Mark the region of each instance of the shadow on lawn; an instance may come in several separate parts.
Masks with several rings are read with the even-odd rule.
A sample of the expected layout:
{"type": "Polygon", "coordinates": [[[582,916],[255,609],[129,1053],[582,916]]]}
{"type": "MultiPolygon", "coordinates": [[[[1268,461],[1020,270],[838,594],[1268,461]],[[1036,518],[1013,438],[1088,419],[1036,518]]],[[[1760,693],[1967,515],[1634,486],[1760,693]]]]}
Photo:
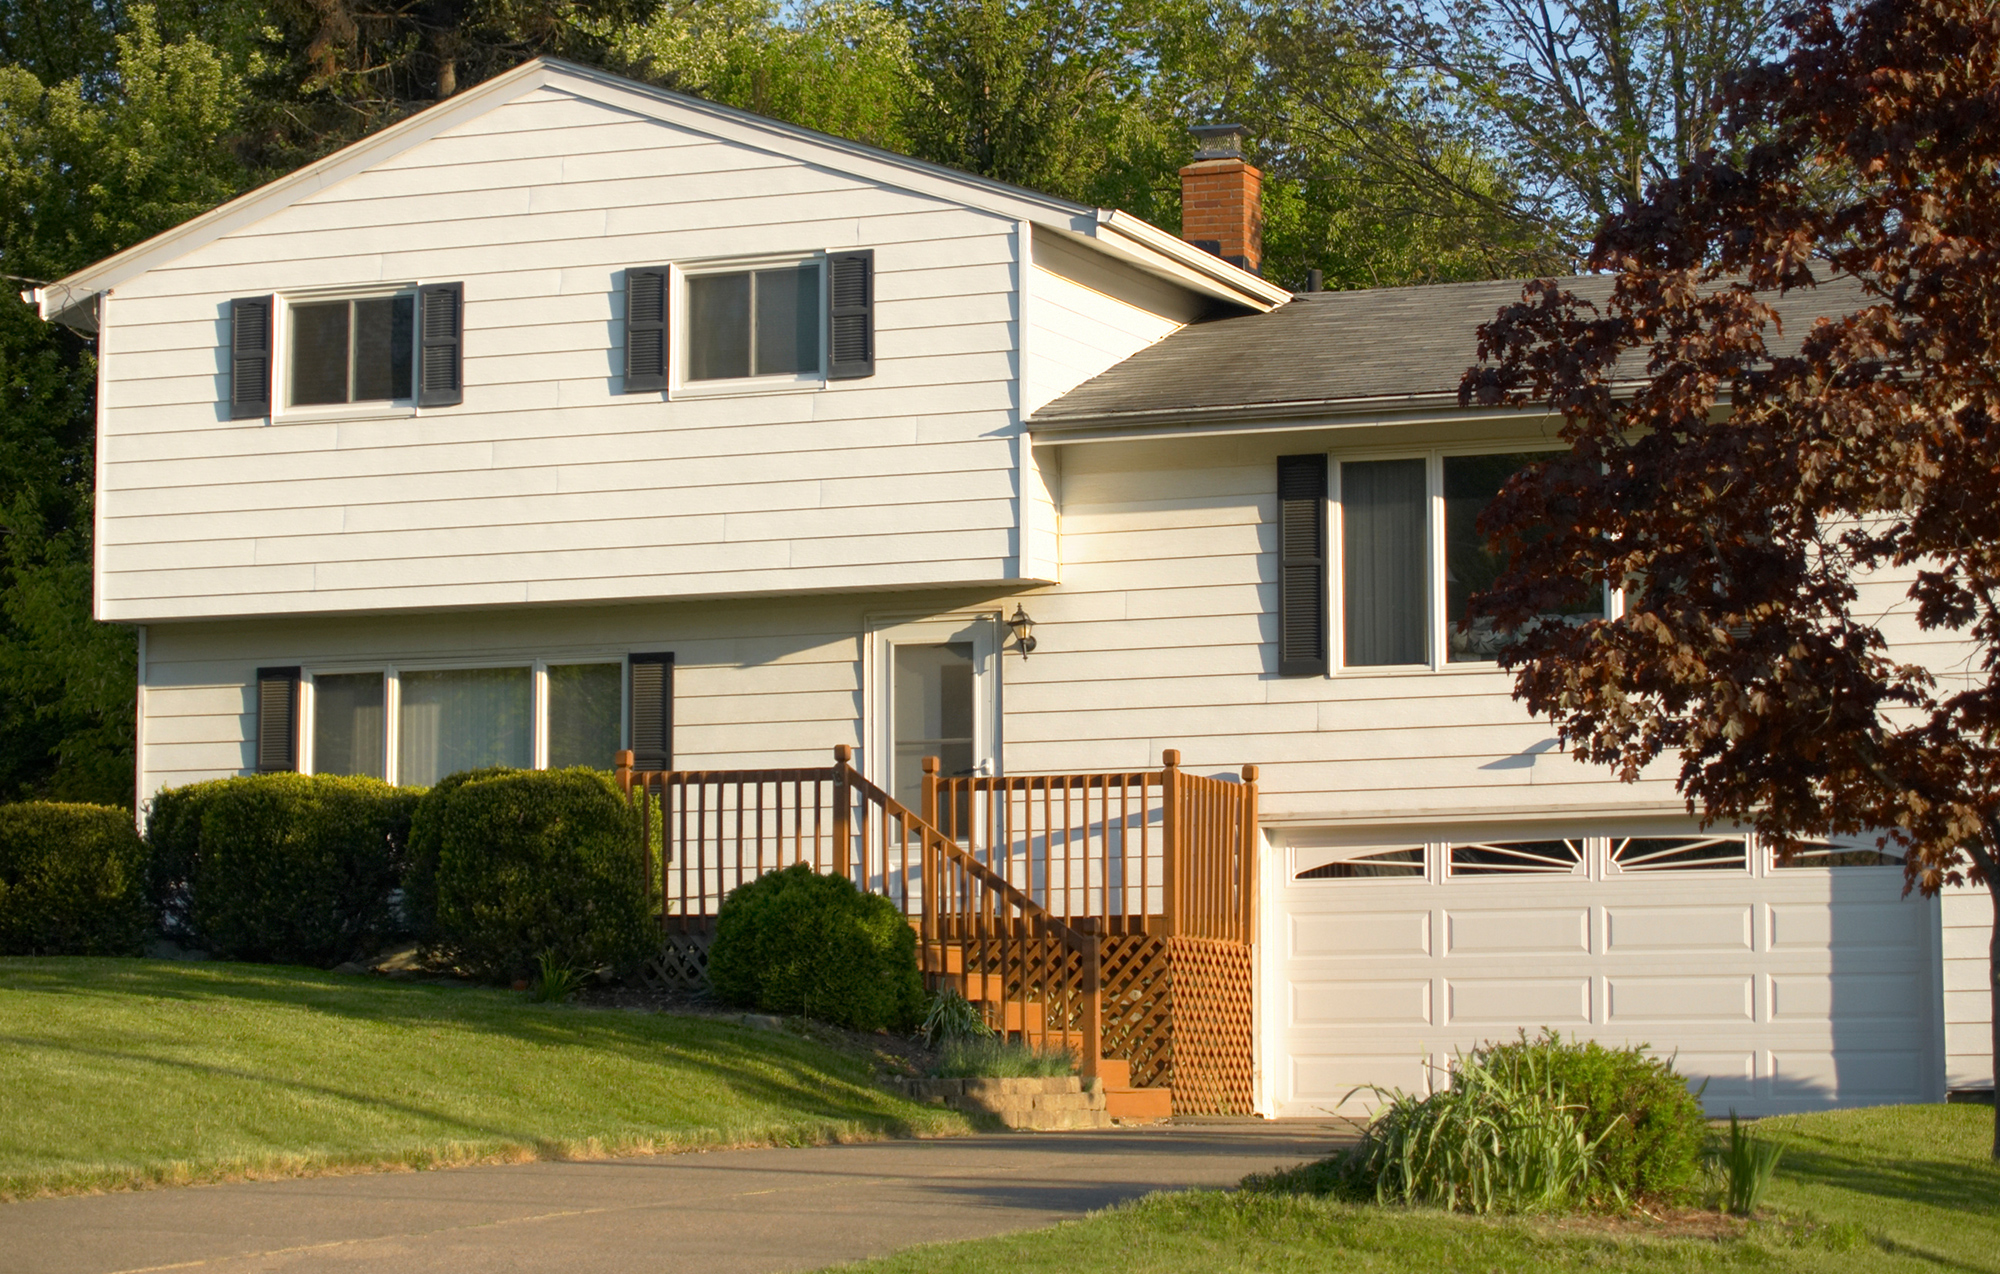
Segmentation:
{"type": "MultiPolygon", "coordinates": [[[[648,1066],[665,1062],[709,1076],[743,1101],[766,1103],[776,1116],[852,1123],[897,1136],[916,1132],[907,1103],[874,1086],[865,1063],[789,1035],[696,1018],[527,1004],[513,993],[496,990],[387,983],[311,970],[270,966],[110,959],[0,960],[0,989],[60,996],[73,1002],[94,997],[139,997],[200,1007],[232,1002],[261,1004],[402,1028],[451,1029],[507,1038],[539,1048],[572,1048],[608,1052],[648,1066]]],[[[287,1077],[169,1058],[153,1052],[80,1045],[52,1038],[24,1037],[10,1042],[136,1063],[207,1071],[221,1077],[277,1085],[395,1109],[532,1145],[541,1137],[467,1122],[463,1118],[287,1077]]]]}
{"type": "Polygon", "coordinates": [[[1781,1170],[1783,1175],[1802,1182],[1917,1203],[1972,1215],[2000,1217],[2000,1173],[1990,1165],[1951,1161],[1857,1157],[1787,1138],[1781,1170]]]}

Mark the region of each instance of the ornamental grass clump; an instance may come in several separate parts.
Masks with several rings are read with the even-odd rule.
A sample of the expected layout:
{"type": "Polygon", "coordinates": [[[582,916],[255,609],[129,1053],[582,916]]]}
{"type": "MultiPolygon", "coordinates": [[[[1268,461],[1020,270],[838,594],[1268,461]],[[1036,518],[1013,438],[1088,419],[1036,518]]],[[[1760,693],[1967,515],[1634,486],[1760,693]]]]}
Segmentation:
{"type": "Polygon", "coordinates": [[[1072,1076],[1078,1073],[1078,1060],[1069,1049],[1039,1049],[1027,1044],[1006,1041],[990,1034],[984,1038],[966,1038],[947,1040],[940,1046],[938,1062],[932,1067],[931,1075],[941,1078],[972,1078],[976,1077],[1027,1078],[1072,1076]]]}

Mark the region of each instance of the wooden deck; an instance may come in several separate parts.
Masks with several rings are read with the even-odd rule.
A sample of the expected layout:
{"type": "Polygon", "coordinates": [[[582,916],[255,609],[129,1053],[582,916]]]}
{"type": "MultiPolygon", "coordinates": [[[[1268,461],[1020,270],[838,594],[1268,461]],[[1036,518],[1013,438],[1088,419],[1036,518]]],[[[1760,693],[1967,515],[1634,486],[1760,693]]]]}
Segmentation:
{"type": "MultiPolygon", "coordinates": [[[[702,982],[714,917],[728,891],[764,873],[803,862],[894,900],[917,930],[926,985],[955,987],[983,1009],[995,1029],[1038,1047],[1067,1047],[1113,1090],[1170,1090],[1175,1113],[1248,1113],[1251,1105],[1251,954],[1255,925],[1256,767],[1245,766],[1240,781],[1184,774],[1175,750],[1166,750],[1160,770],[1090,774],[942,778],[935,758],[925,759],[920,810],[910,810],[852,768],[850,749],[840,746],[830,767],[731,771],[639,771],[620,753],[618,781],[640,810],[649,884],[661,901],[662,952],[656,976],[692,984],[702,982]]],[[[1128,1108],[1165,1104],[1134,1097],[1128,1108]]]]}

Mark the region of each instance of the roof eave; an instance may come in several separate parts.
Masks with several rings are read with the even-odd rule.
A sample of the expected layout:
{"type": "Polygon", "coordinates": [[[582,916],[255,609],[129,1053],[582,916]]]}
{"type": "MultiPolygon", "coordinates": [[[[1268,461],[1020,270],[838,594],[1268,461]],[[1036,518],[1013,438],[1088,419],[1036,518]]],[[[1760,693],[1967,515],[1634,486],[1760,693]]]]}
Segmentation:
{"type": "MultiPolygon", "coordinates": [[[[1409,424],[1490,420],[1501,416],[1544,417],[1554,414],[1545,404],[1520,407],[1459,406],[1456,390],[1430,393],[1195,407],[1175,407],[1069,416],[1050,419],[1031,417],[1027,423],[1032,440],[1040,444],[1155,438],[1218,433],[1280,432],[1386,423],[1409,424]]],[[[1614,394],[1628,395],[1641,381],[1614,384],[1614,394]]]]}

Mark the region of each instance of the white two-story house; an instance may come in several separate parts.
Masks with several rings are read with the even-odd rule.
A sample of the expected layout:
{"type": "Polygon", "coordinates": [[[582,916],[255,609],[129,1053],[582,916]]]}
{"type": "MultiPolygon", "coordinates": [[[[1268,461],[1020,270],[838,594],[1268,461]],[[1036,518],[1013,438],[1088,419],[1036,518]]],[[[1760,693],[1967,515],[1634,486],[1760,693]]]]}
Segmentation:
{"type": "Polygon", "coordinates": [[[1778,867],[1755,839],[1696,827],[1664,778],[1627,786],[1575,763],[1513,702],[1488,635],[1453,622],[1490,564],[1471,522],[1521,458],[1552,445],[1553,420],[1456,406],[1475,326],[1519,293],[1511,283],[1293,296],[1255,274],[1257,178],[1217,132],[1188,171],[1186,240],[1117,212],[1078,206],[561,63],[535,61],[37,293],[43,315],[99,342],[95,613],[139,630],[138,793],[227,774],[294,768],[424,784],[469,765],[603,766],[624,746],[654,769],[820,764],[841,743],[882,787],[911,792],[924,754],[961,773],[1145,768],[1173,746],[1196,773],[1262,768],[1254,1089],[1263,1114],[1318,1114],[1361,1083],[1426,1087],[1456,1049],[1541,1026],[1672,1050],[1718,1112],[1920,1100],[1987,1083],[1982,907],[1901,897],[1901,870],[1864,847],[1778,867]],[[1031,656],[1005,621],[1032,620],[1031,656]]]}

